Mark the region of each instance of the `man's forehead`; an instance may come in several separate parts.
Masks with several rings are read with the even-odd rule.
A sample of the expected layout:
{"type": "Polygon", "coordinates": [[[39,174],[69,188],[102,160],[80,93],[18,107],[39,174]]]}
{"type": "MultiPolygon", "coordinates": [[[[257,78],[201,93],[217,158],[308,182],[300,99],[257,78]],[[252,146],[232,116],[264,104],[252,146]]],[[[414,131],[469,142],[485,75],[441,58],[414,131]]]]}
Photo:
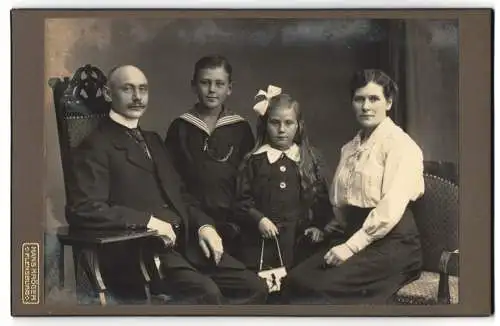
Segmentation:
{"type": "Polygon", "coordinates": [[[143,72],[137,68],[132,66],[125,66],[121,67],[114,71],[110,77],[110,82],[117,84],[129,84],[140,85],[147,84],[147,80],[143,72]]]}
{"type": "Polygon", "coordinates": [[[125,85],[148,85],[147,80],[143,79],[140,79],[128,78],[126,79],[122,79],[117,82],[115,82],[116,84],[125,85]]]}

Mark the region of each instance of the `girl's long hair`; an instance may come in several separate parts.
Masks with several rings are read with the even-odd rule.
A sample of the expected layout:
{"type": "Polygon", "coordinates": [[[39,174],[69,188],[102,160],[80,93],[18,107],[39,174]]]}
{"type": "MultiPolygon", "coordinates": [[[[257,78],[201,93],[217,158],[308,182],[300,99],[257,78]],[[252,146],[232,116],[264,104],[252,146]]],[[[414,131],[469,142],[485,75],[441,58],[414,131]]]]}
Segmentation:
{"type": "Polygon", "coordinates": [[[298,128],[293,141],[300,147],[300,161],[298,165],[301,179],[301,186],[305,196],[314,196],[318,183],[321,181],[318,169],[318,158],[315,153],[315,151],[311,146],[307,134],[303,115],[298,102],[287,94],[281,94],[271,99],[265,115],[259,117],[257,121],[256,136],[256,141],[254,149],[245,157],[245,161],[256,151],[263,145],[269,143],[269,138],[267,134],[267,124],[270,112],[282,107],[292,108],[296,114],[298,124],[298,128]]]}

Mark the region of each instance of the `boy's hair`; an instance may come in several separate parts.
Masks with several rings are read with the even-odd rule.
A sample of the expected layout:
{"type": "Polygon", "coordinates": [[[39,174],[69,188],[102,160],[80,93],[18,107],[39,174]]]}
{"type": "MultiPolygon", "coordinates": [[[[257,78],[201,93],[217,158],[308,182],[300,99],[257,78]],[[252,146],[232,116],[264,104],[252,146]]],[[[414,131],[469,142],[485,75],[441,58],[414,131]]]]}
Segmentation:
{"type": "Polygon", "coordinates": [[[224,56],[218,55],[208,55],[210,56],[205,56],[200,59],[195,63],[193,75],[192,82],[196,82],[198,75],[200,70],[210,68],[216,68],[221,67],[225,70],[228,75],[229,82],[233,81],[232,80],[232,67],[228,60],[224,56]]]}
{"type": "Polygon", "coordinates": [[[259,117],[257,121],[257,134],[255,148],[247,155],[246,159],[259,148],[268,142],[267,129],[267,123],[270,112],[279,108],[284,107],[290,108],[294,110],[296,114],[298,124],[298,128],[293,141],[299,146],[300,150],[299,172],[301,177],[301,185],[303,190],[308,191],[312,191],[312,196],[316,191],[316,186],[320,179],[318,168],[318,158],[313,149],[310,145],[306,130],[303,115],[299,103],[288,94],[280,94],[270,100],[269,105],[264,115],[259,117]]]}

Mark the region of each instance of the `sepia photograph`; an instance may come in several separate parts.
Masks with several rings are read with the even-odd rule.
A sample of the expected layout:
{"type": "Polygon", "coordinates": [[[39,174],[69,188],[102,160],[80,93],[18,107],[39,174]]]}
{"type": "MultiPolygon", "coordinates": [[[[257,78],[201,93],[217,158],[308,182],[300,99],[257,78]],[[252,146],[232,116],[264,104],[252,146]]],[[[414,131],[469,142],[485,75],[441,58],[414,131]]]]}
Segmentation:
{"type": "Polygon", "coordinates": [[[62,307],[122,307],[214,306],[264,306],[267,315],[284,306],[332,306],[447,307],[461,305],[461,193],[462,170],[461,149],[461,20],[455,15],[414,16],[410,9],[400,16],[317,13],[246,15],[244,11],[155,13],[94,11],[74,16],[47,17],[43,21],[44,102],[43,107],[43,242],[22,243],[22,303],[62,307]]]}

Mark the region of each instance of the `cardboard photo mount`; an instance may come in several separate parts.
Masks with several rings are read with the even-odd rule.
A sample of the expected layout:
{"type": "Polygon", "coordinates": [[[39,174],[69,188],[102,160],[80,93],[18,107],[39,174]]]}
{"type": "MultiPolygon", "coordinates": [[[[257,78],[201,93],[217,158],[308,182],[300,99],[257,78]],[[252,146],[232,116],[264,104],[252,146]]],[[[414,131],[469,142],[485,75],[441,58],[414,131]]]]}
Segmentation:
{"type": "Polygon", "coordinates": [[[146,10],[19,10],[12,10],[12,238],[12,277],[11,310],[13,316],[80,315],[149,315],[292,316],[487,316],[493,312],[492,273],[492,165],[492,54],[492,37],[493,13],[492,9],[390,10],[146,10]],[[425,306],[409,305],[359,306],[308,305],[294,306],[267,305],[263,306],[227,306],[221,307],[201,306],[84,306],[49,305],[44,302],[44,223],[46,214],[45,135],[44,125],[47,81],[45,74],[45,23],[47,19],[86,17],[96,18],[109,17],[130,17],[130,16],[148,18],[265,18],[269,19],[296,18],[329,18],[426,19],[457,19],[459,28],[459,139],[460,211],[459,222],[460,254],[460,300],[458,304],[425,306]]]}

